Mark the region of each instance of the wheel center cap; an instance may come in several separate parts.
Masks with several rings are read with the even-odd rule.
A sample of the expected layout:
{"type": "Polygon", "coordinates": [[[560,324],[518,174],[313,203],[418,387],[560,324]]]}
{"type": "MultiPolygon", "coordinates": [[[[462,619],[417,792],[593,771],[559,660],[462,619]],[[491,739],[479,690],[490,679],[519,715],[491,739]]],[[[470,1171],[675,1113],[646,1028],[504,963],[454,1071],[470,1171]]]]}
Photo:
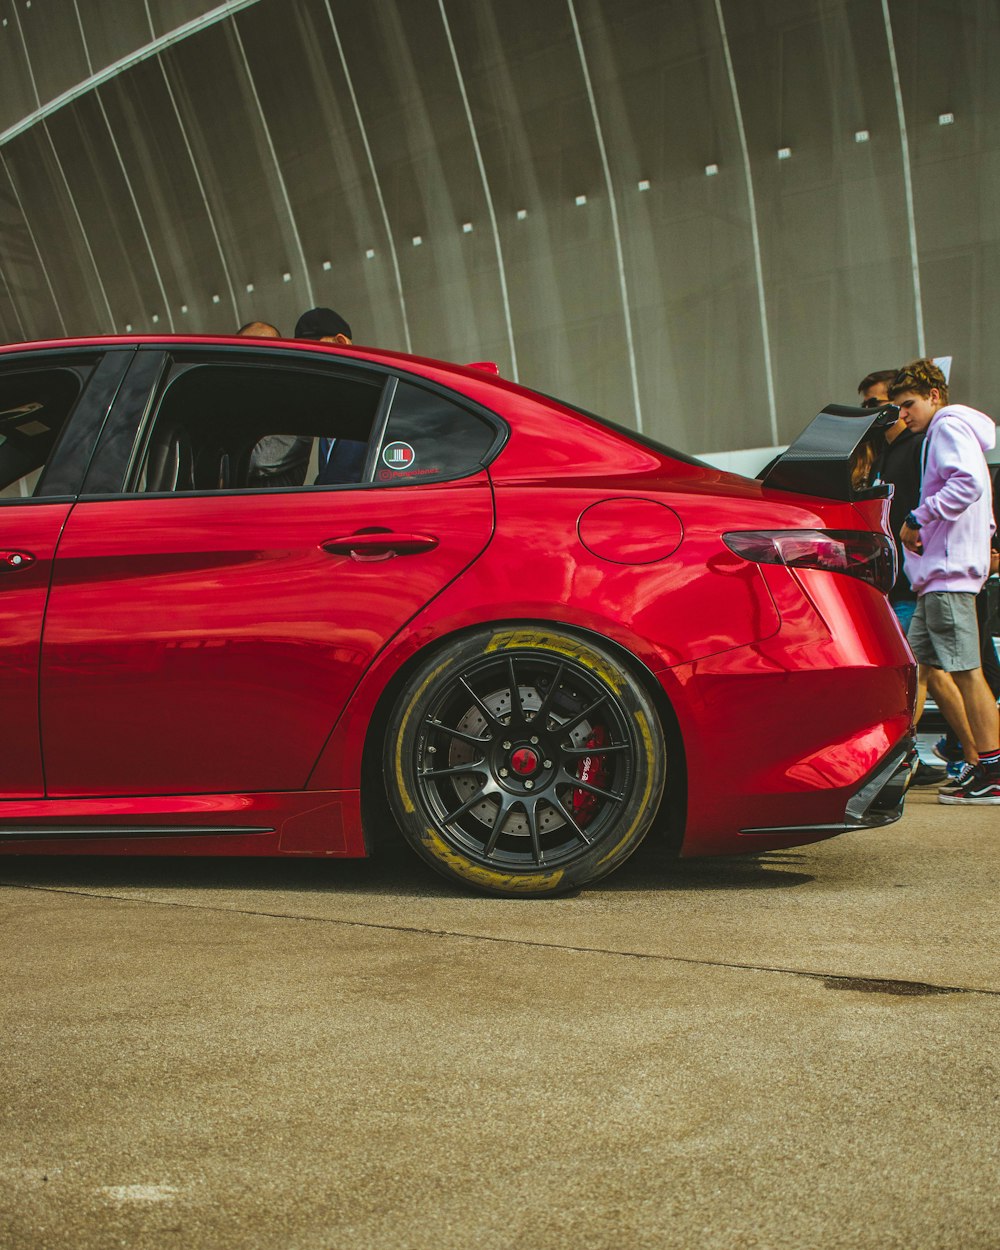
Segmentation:
{"type": "Polygon", "coordinates": [[[535,772],[538,768],[539,760],[537,753],[529,747],[520,747],[513,751],[511,758],[511,766],[514,772],[521,776],[527,776],[535,772]]]}

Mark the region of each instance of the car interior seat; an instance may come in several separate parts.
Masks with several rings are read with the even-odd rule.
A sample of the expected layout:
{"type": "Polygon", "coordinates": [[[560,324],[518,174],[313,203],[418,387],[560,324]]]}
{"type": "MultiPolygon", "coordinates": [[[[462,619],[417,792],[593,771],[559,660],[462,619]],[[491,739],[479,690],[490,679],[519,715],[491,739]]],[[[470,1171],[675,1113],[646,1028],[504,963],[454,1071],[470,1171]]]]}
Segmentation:
{"type": "Polygon", "coordinates": [[[194,490],[194,459],[190,435],[183,426],[169,423],[157,423],[153,432],[147,457],[145,492],[164,492],[194,490]]]}

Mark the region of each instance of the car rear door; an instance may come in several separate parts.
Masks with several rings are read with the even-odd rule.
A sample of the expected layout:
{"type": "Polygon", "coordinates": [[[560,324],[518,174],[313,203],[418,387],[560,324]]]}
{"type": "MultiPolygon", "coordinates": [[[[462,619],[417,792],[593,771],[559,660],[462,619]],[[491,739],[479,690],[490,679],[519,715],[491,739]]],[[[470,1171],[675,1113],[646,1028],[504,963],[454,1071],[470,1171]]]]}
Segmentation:
{"type": "Polygon", "coordinates": [[[385,375],[330,369],[331,403],[313,361],[299,369],[286,356],[216,353],[205,356],[141,352],[97,454],[84,494],[68,519],[56,561],[42,657],[42,731],[50,796],[235,793],[302,788],[350,693],[382,645],[482,552],[493,532],[493,503],[487,473],[472,458],[464,474],[439,471],[405,439],[405,419],[438,421],[442,433],[470,416],[443,396],[385,375]],[[314,412],[337,409],[330,433],[369,442],[364,480],[325,487],[261,488],[240,485],[247,466],[238,426],[262,433],[260,413],[280,406],[281,413],[266,435],[321,437],[314,412]],[[310,414],[296,426],[296,410],[310,414]]]}
{"type": "Polygon", "coordinates": [[[0,800],[42,797],[44,788],[39,728],[39,651],[49,586],[58,542],[87,468],[96,439],[131,351],[99,352],[90,351],[28,352],[0,356],[0,710],[0,800]]]}

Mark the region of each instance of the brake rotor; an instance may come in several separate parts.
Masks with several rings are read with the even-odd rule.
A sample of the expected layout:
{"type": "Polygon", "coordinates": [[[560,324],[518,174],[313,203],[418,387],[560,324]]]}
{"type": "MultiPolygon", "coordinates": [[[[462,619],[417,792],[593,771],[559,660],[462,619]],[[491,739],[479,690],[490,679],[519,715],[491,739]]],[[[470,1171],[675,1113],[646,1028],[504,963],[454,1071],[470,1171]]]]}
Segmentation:
{"type": "MultiPolygon", "coordinates": [[[[497,720],[506,721],[511,709],[509,688],[484,696],[483,703],[497,720]]],[[[480,708],[473,704],[456,726],[462,732],[481,737],[487,728],[487,722],[480,708]]],[[[566,820],[554,805],[546,803],[537,809],[537,824],[540,833],[546,833],[566,824],[566,820]]],[[[453,767],[474,762],[477,749],[468,743],[453,739],[448,758],[448,765],[453,767]]],[[[469,810],[471,815],[492,830],[497,814],[498,802],[488,796],[469,810]]],[[[524,812],[515,810],[509,813],[503,831],[505,835],[528,836],[530,831],[524,812]]],[[[478,775],[470,774],[454,778],[454,788],[461,799],[466,800],[482,786],[478,775]]],[[[542,696],[535,687],[518,686],[521,706],[526,713],[536,712],[542,705],[542,696]]],[[[569,735],[573,745],[579,747],[585,745],[593,732],[589,721],[584,721],[573,729],[569,735]]]]}

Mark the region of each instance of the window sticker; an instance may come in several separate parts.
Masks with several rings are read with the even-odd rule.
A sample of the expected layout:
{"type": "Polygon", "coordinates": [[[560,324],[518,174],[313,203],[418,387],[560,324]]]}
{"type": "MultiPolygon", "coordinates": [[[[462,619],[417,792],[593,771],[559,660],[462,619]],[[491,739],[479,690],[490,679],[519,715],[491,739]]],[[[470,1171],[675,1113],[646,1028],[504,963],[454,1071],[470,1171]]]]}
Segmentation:
{"type": "Polygon", "coordinates": [[[415,453],[413,448],[408,442],[396,441],[385,446],[382,452],[383,463],[391,470],[404,470],[413,469],[415,462],[415,453]]]}

